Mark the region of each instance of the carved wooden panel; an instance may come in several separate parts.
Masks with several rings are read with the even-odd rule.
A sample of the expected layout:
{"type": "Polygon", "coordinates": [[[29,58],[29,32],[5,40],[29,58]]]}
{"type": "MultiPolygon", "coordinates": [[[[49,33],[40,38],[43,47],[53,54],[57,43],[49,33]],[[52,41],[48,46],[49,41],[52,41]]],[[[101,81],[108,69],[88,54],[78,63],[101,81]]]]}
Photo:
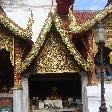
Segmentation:
{"type": "Polygon", "coordinates": [[[49,36],[47,38],[45,45],[43,47],[42,52],[41,50],[39,57],[38,55],[37,64],[37,71],[40,72],[67,72],[69,71],[74,72],[78,72],[79,70],[78,66],[74,59],[73,58],[70,54],[69,52],[62,41],[60,35],[54,34],[49,34],[49,36]]]}

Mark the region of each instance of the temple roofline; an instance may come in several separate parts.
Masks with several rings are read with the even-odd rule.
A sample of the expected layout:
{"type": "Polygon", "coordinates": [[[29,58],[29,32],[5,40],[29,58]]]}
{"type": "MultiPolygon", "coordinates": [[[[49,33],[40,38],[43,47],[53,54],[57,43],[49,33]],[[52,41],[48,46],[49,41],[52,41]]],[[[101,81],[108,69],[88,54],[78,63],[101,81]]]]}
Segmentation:
{"type": "Polygon", "coordinates": [[[108,0],[106,6],[106,7],[110,5],[111,4],[112,6],[112,0],[108,0]]]}
{"type": "Polygon", "coordinates": [[[0,16],[2,13],[6,13],[5,12],[2,7],[1,5],[0,8],[0,16]]]}
{"type": "Polygon", "coordinates": [[[24,29],[17,24],[11,19],[9,18],[1,6],[0,7],[0,23],[4,25],[3,26],[8,28],[12,33],[20,37],[20,38],[27,39],[31,39],[32,33],[32,26],[33,22],[32,17],[29,18],[26,29],[24,29]]]}
{"type": "MultiPolygon", "coordinates": [[[[70,48],[73,48],[72,42],[71,44],[69,38],[70,35],[68,34],[71,34],[69,30],[70,29],[65,29],[63,25],[63,23],[61,17],[54,11],[56,10],[52,10],[49,14],[47,20],[46,18],[45,24],[44,24],[39,36],[32,49],[31,52],[30,51],[26,58],[22,63],[21,65],[21,69],[17,71],[21,72],[20,73],[24,71],[30,64],[34,58],[38,53],[40,48],[43,44],[44,40],[45,42],[45,37],[48,31],[49,32],[50,30],[53,22],[54,22],[56,29],[60,34],[63,41],[67,47],[68,49],[71,53],[72,55],[73,53],[74,58],[77,62],[80,65],[86,70],[88,70],[87,63],[87,61],[83,59],[79,52],[77,52],[76,48],[72,49],[70,48]],[[77,57],[79,58],[76,58],[77,57]]],[[[90,26],[85,26],[87,27],[83,28],[84,26],[81,28],[82,27],[78,24],[80,26],[74,26],[80,28],[76,30],[78,31],[76,32],[71,32],[74,34],[83,32],[88,30],[92,28],[97,22],[97,21],[101,21],[102,20],[108,15],[111,13],[112,13],[112,9],[111,11],[112,6],[109,6],[107,7],[103,10],[94,16],[94,18],[91,19],[86,22],[90,21],[90,26]],[[91,22],[95,17],[95,21],[94,20],[91,24],[91,22]]]]}

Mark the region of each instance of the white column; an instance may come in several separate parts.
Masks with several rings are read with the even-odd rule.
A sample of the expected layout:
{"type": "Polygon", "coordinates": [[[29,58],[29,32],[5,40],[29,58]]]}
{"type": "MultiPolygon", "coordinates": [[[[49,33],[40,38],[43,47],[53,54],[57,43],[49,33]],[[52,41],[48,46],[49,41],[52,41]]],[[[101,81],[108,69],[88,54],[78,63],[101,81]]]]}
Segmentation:
{"type": "Polygon", "coordinates": [[[23,109],[22,101],[23,103],[22,98],[22,88],[18,87],[20,88],[13,88],[13,112],[23,112],[22,108],[23,109]]]}
{"type": "Polygon", "coordinates": [[[22,82],[23,94],[23,112],[28,112],[29,110],[29,93],[28,82],[28,78],[22,78],[22,82]]]}
{"type": "Polygon", "coordinates": [[[88,107],[88,102],[87,91],[86,87],[88,83],[88,79],[87,74],[86,72],[81,72],[80,75],[81,75],[82,89],[82,102],[83,108],[83,112],[89,112],[88,107]]]}

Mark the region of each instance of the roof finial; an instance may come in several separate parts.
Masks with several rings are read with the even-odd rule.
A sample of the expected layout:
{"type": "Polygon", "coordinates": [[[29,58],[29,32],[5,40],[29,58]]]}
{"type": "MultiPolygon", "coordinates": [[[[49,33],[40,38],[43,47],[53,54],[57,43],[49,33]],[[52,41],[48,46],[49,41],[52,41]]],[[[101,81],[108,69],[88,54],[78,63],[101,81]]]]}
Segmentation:
{"type": "Polygon", "coordinates": [[[33,14],[31,9],[31,17],[33,21],[33,14]]]}
{"type": "Polygon", "coordinates": [[[31,12],[31,16],[29,18],[27,25],[27,31],[30,35],[31,37],[32,35],[32,26],[34,22],[32,10],[29,8],[30,12],[31,12]]]}
{"type": "Polygon", "coordinates": [[[52,7],[54,5],[53,0],[52,1],[52,7]]]}
{"type": "Polygon", "coordinates": [[[111,4],[112,6],[112,0],[108,0],[106,6],[109,6],[111,4]]]}
{"type": "Polygon", "coordinates": [[[33,17],[33,13],[31,9],[32,8],[29,8],[30,14],[31,15],[30,18],[32,21],[33,22],[34,22],[33,17]]]}

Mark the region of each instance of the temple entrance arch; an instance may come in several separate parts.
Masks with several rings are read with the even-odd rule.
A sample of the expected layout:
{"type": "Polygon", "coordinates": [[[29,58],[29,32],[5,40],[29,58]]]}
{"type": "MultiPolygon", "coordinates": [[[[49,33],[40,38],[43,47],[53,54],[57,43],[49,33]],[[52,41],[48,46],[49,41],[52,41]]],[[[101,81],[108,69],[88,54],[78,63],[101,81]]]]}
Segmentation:
{"type": "Polygon", "coordinates": [[[82,88],[81,77],[79,73],[48,73],[44,74],[32,74],[30,75],[28,80],[29,86],[29,91],[30,105],[32,108],[35,107],[41,110],[41,109],[50,108],[54,109],[58,108],[59,109],[64,109],[66,106],[69,109],[74,107],[81,106],[82,101],[82,88]],[[49,107],[48,104],[55,104],[54,107],[55,108],[51,107],[53,106],[49,107]]]}

